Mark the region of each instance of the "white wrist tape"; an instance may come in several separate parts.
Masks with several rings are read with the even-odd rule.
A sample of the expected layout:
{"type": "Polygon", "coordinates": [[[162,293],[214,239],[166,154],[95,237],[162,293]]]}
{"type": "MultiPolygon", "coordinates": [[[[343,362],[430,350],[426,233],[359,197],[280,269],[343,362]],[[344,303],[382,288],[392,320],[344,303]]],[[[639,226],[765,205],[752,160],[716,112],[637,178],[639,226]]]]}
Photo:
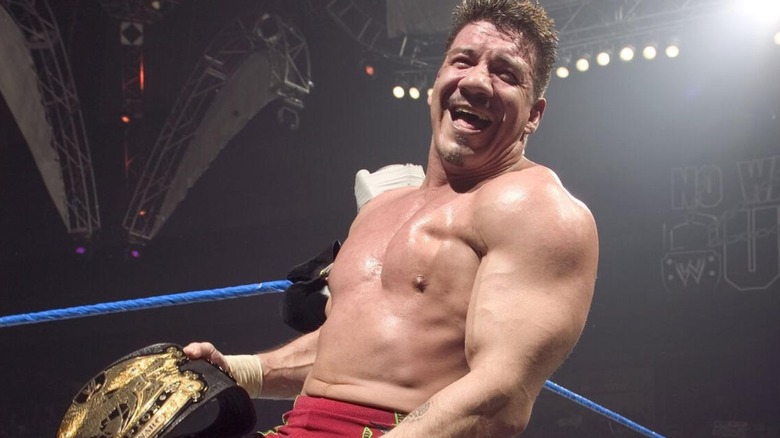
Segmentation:
{"type": "Polygon", "coordinates": [[[371,173],[364,169],[357,172],[354,190],[358,208],[358,210],[371,199],[383,192],[389,190],[402,187],[419,187],[422,183],[425,177],[424,171],[422,166],[410,164],[396,164],[383,167],[375,172],[371,173]]]}
{"type": "Polygon", "coordinates": [[[263,367],[260,358],[254,354],[246,355],[227,355],[223,356],[229,372],[235,379],[238,385],[244,388],[251,398],[259,398],[263,387],[263,367]]]}

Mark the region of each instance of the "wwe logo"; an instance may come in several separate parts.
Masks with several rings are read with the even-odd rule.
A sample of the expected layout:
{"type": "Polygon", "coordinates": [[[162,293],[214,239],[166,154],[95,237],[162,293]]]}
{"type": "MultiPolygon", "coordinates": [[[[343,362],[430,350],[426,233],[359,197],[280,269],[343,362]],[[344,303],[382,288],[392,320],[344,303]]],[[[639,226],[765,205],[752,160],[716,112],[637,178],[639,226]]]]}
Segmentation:
{"type": "Polygon", "coordinates": [[[705,269],[706,262],[704,258],[698,258],[694,260],[687,260],[687,263],[681,263],[679,262],[675,264],[675,269],[679,278],[683,281],[683,286],[687,287],[689,279],[693,278],[696,284],[699,285],[705,269]]]}
{"type": "Polygon", "coordinates": [[[699,251],[683,251],[667,253],[662,260],[664,284],[669,292],[697,291],[711,291],[720,278],[720,256],[712,250],[701,250],[699,251]]]}

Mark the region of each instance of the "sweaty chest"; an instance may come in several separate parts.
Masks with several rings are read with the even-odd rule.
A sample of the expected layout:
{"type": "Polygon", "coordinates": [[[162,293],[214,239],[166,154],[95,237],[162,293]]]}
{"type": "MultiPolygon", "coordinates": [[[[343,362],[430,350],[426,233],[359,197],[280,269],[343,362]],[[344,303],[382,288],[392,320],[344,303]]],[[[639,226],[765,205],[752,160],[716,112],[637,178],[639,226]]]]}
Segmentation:
{"type": "Polygon", "coordinates": [[[335,296],[340,293],[350,294],[377,293],[394,296],[423,295],[429,296],[448,295],[467,295],[470,291],[479,261],[478,255],[472,248],[471,226],[467,203],[453,201],[417,207],[411,202],[389,203],[373,211],[353,227],[340,252],[329,281],[335,296]]]}

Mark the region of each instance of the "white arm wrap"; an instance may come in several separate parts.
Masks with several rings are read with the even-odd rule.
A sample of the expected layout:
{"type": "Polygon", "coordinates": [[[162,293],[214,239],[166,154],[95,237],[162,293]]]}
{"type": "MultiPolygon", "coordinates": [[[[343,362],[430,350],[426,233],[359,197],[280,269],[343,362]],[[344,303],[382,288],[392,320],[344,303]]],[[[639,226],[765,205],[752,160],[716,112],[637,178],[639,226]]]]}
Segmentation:
{"type": "Polygon", "coordinates": [[[224,359],[229,371],[236,380],[237,384],[245,389],[251,398],[259,398],[263,387],[263,367],[260,358],[254,354],[246,355],[225,355],[224,359]]]}

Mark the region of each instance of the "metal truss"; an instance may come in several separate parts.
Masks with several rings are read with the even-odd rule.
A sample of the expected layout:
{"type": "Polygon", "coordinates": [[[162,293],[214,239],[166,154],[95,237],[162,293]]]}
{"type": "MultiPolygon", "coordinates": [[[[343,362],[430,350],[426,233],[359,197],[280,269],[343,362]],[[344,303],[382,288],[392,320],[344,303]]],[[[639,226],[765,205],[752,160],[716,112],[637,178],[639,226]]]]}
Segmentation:
{"type": "Polygon", "coordinates": [[[312,86],[308,48],[304,36],[295,28],[276,15],[264,14],[256,25],[257,30],[267,26],[272,31],[270,35],[266,35],[262,30],[255,32],[261,35],[272,55],[271,59],[274,64],[272,71],[273,78],[272,87],[287,103],[297,108],[303,109],[302,98],[310,93],[312,86]]]}
{"type": "Polygon", "coordinates": [[[100,0],[100,4],[109,15],[122,21],[150,24],[160,19],[183,1],[181,0],[159,0],[155,1],[147,0],[100,0]]]}
{"type": "Polygon", "coordinates": [[[67,214],[62,216],[69,234],[79,238],[90,239],[100,228],[100,221],[96,189],[91,157],[79,101],[69,63],[56,21],[47,2],[38,0],[0,0],[0,5],[4,6],[24,35],[38,75],[38,82],[47,118],[53,132],[52,147],[58,152],[67,203],[67,214]]]}
{"type": "MultiPolygon", "coordinates": [[[[573,51],[586,46],[613,43],[680,26],[714,12],[726,0],[539,0],[555,21],[560,34],[560,52],[573,51]]],[[[399,63],[403,69],[435,70],[443,58],[444,35],[414,36],[409,35],[389,39],[380,0],[330,0],[325,9],[331,19],[349,35],[369,51],[386,59],[399,63]]]]}
{"type": "MultiPolygon", "coordinates": [[[[145,127],[144,129],[143,70],[143,43],[126,44],[123,36],[121,55],[121,86],[123,99],[122,112],[122,117],[125,124],[123,135],[124,163],[125,179],[127,187],[132,187],[136,182],[141,170],[139,157],[143,156],[145,150],[143,142],[145,127]]],[[[138,29],[139,23],[121,22],[122,29],[138,29]]]]}
{"type": "MultiPolygon", "coordinates": [[[[268,88],[273,95],[300,109],[304,106],[302,99],[311,89],[308,49],[302,36],[295,28],[274,15],[263,13],[255,19],[238,19],[224,29],[214,38],[186,83],[165,124],[148,160],[130,201],[123,223],[128,232],[131,243],[144,243],[151,240],[159,231],[172,207],[165,207],[164,203],[180,164],[195,136],[199,126],[216,95],[249,56],[255,51],[266,50],[269,54],[272,72],[268,88]]],[[[196,181],[189,181],[190,187],[196,181]]]]}
{"type": "Polygon", "coordinates": [[[444,47],[444,39],[441,35],[421,36],[405,36],[398,38],[389,38],[381,0],[330,0],[325,9],[330,18],[368,51],[384,58],[403,65],[423,69],[430,69],[438,65],[443,55],[444,47]]]}
{"type": "Polygon", "coordinates": [[[547,7],[548,12],[555,21],[559,34],[561,52],[573,51],[581,48],[630,41],[643,36],[655,36],[664,30],[674,30],[686,24],[718,11],[719,4],[725,3],[724,0],[574,0],[561,2],[547,7]]]}
{"type": "Polygon", "coordinates": [[[100,0],[100,4],[109,15],[120,21],[119,35],[122,48],[121,55],[121,83],[123,100],[122,115],[125,119],[126,126],[123,133],[124,165],[126,183],[129,188],[135,185],[141,172],[140,157],[144,156],[146,151],[143,144],[144,128],[143,70],[144,26],[150,25],[172,11],[183,0],[100,0]]]}

